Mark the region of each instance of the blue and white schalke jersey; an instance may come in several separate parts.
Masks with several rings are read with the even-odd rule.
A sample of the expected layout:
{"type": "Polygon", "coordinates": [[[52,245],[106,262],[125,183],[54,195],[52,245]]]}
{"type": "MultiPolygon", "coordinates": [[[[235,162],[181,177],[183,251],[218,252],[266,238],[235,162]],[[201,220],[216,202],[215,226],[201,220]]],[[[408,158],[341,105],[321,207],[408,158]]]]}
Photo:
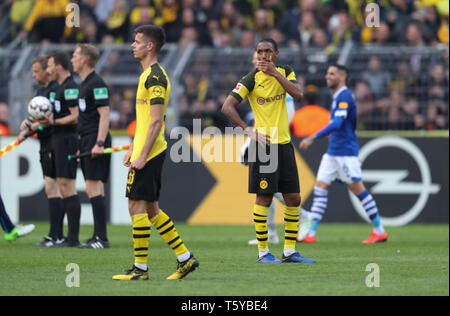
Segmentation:
{"type": "Polygon", "coordinates": [[[356,134],[357,114],[356,101],[352,91],[345,86],[334,94],[330,114],[330,121],[332,121],[336,118],[338,120],[342,119],[343,120],[338,128],[333,130],[330,134],[328,149],[327,153],[332,156],[358,156],[359,151],[359,147],[356,134]]]}

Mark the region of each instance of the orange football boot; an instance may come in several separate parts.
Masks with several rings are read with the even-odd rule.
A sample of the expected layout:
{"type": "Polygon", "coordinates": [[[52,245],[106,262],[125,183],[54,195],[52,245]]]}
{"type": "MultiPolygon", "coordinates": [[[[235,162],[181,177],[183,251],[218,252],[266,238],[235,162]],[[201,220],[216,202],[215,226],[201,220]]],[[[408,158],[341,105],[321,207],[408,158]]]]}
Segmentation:
{"type": "Polygon", "coordinates": [[[300,241],[303,243],[315,243],[316,239],[316,237],[314,236],[308,236],[310,235],[306,236],[303,240],[300,241]]]}
{"type": "Polygon", "coordinates": [[[381,234],[377,234],[373,232],[372,232],[369,238],[369,239],[362,241],[363,244],[371,244],[385,242],[388,240],[388,236],[387,232],[385,232],[381,234]]]}

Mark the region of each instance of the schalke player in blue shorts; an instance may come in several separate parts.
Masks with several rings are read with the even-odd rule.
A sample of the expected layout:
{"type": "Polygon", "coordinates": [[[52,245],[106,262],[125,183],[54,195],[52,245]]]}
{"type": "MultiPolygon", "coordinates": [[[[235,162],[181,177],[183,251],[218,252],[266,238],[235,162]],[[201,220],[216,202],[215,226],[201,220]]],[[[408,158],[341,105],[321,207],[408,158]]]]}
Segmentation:
{"type": "Polygon", "coordinates": [[[358,158],[359,148],[356,133],[357,113],[356,102],[353,93],[347,88],[348,70],[345,66],[334,64],[329,67],[325,78],[328,86],[333,92],[333,99],[330,122],[326,127],[317,133],[303,140],[300,144],[300,150],[307,150],[312,144],[316,138],[322,138],[330,134],[327,153],[323,155],[318,171],[316,184],[314,188],[314,198],[311,210],[314,220],[308,235],[302,242],[314,243],[317,229],[326,209],[328,200],[328,189],[331,183],[336,179],[347,184],[349,188],[360,200],[373,225],[373,231],[369,238],[362,242],[368,244],[387,241],[388,237],[381,223],[376,203],[372,196],[364,186],[361,176],[361,166],[358,158]]]}

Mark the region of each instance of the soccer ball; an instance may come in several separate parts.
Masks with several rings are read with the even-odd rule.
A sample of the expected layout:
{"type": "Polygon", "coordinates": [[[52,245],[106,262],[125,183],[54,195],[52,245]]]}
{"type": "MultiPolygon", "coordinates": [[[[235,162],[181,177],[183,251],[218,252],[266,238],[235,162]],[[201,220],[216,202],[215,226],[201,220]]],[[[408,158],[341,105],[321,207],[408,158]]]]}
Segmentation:
{"type": "Polygon", "coordinates": [[[44,115],[49,116],[52,112],[52,105],[50,101],[45,97],[41,96],[37,96],[30,100],[30,101],[28,105],[28,112],[33,119],[38,120],[42,119],[44,115]]]}

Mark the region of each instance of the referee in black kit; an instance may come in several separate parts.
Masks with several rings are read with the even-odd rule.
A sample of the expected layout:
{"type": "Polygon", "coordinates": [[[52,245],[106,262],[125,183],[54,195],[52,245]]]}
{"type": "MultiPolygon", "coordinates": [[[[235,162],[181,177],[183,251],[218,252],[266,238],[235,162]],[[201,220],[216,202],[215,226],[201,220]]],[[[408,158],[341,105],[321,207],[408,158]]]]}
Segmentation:
{"type": "Polygon", "coordinates": [[[44,127],[52,126],[52,145],[55,168],[56,180],[63,199],[63,203],[64,209],[67,215],[69,229],[67,238],[63,242],[58,244],[58,246],[65,247],[76,247],[80,246],[79,239],[80,220],[81,210],[80,201],[75,184],[77,168],[77,161],[68,161],[68,155],[74,154],[78,149],[78,137],[77,133],[78,113],[78,103],[79,89],[70,72],[70,57],[64,52],[58,51],[49,54],[47,71],[50,75],[51,80],[57,80],[59,85],[56,91],[53,112],[50,117],[45,116],[39,123],[44,127]]]}
{"type": "MultiPolygon", "coordinates": [[[[50,126],[42,130],[38,130],[37,134],[40,144],[40,161],[43,173],[45,188],[45,192],[48,199],[50,224],[50,230],[48,236],[44,237],[43,241],[37,244],[37,246],[46,247],[54,247],[63,241],[63,222],[65,213],[61,196],[56,179],[54,156],[51,144],[52,127],[50,126]]],[[[48,56],[44,55],[35,58],[31,61],[33,76],[39,86],[36,92],[35,96],[43,96],[49,99],[53,106],[58,85],[57,80],[51,80],[49,73],[47,71],[48,56]]],[[[21,123],[21,132],[19,136],[23,139],[27,133],[37,130],[39,126],[39,122],[34,121],[30,116],[21,123]]]]}
{"type": "Polygon", "coordinates": [[[86,191],[92,206],[94,222],[94,231],[93,236],[80,248],[92,248],[96,249],[109,248],[110,244],[107,237],[106,218],[106,209],[104,197],[104,184],[108,181],[110,166],[110,155],[103,155],[104,147],[111,147],[111,137],[109,133],[110,112],[108,90],[104,81],[95,71],[95,66],[99,57],[99,51],[95,46],[88,44],[78,44],[71,60],[74,71],[80,76],[82,80],[78,102],[80,114],[79,113],[78,131],[80,138],[80,152],[92,152],[90,157],[81,158],[81,166],[86,183],[86,191]]]}

